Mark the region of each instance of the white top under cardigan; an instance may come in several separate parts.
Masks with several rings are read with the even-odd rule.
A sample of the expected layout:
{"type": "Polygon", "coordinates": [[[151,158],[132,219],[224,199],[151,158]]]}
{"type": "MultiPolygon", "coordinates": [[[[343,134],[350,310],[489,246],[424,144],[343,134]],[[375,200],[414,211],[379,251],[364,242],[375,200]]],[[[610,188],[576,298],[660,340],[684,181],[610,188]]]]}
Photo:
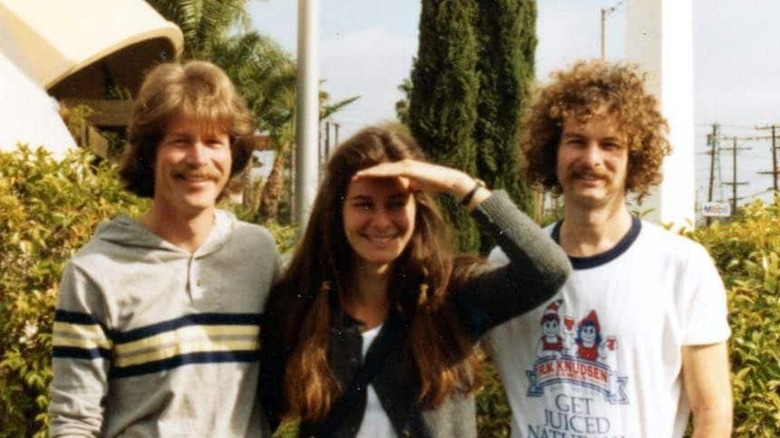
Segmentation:
{"type": "MultiPolygon", "coordinates": [[[[367,388],[367,403],[362,422],[357,434],[356,438],[395,438],[396,436],[389,418],[383,408],[374,389],[373,385],[369,384],[367,388]]],[[[364,361],[369,348],[381,330],[382,324],[362,333],[363,342],[362,347],[362,354],[364,361]]]]}

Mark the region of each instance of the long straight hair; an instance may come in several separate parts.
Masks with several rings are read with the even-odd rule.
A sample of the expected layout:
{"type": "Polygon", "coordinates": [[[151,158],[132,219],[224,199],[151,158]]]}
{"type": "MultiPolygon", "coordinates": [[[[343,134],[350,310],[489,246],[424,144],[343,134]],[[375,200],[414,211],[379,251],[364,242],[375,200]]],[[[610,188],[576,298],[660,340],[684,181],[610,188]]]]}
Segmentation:
{"type": "MultiPolygon", "coordinates": [[[[353,254],[345,235],[342,216],[345,197],[349,183],[357,171],[384,162],[400,161],[406,158],[423,159],[422,153],[413,139],[391,127],[370,127],[360,131],[337,148],[329,163],[314,204],[305,234],[294,252],[287,270],[273,291],[268,308],[281,335],[276,341],[290,352],[284,370],[284,400],[280,415],[316,422],[324,419],[336,398],[345,390],[336,379],[328,364],[330,334],[336,315],[332,315],[332,300],[342,300],[350,276],[353,254]]],[[[473,264],[473,259],[454,259],[445,222],[433,199],[425,192],[416,192],[413,197],[417,207],[414,232],[404,251],[392,264],[388,289],[391,305],[409,324],[408,344],[420,384],[419,402],[425,407],[436,407],[452,392],[468,393],[478,386],[478,366],[473,349],[445,297],[453,285],[462,281],[473,264]]]]}

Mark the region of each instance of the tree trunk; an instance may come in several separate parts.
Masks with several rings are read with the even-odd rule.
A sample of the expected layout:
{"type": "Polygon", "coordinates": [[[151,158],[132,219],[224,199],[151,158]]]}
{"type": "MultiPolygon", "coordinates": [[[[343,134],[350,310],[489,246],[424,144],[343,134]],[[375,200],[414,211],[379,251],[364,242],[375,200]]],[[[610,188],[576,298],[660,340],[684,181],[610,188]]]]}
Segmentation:
{"type": "Polygon", "coordinates": [[[263,191],[259,209],[259,213],[265,220],[278,219],[278,210],[280,201],[284,188],[284,172],[286,165],[287,157],[286,148],[283,147],[278,150],[274,159],[273,166],[265,184],[263,191]]]}

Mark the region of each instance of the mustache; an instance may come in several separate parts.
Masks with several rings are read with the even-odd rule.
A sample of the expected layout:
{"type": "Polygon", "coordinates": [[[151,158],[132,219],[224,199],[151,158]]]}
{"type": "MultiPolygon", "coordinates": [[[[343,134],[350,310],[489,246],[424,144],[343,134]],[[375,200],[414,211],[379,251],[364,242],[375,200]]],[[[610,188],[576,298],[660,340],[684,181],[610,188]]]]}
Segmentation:
{"type": "Polygon", "coordinates": [[[609,176],[608,172],[587,166],[581,166],[583,167],[573,168],[569,175],[573,178],[593,178],[605,180],[609,180],[609,176]]]}
{"type": "Polygon", "coordinates": [[[173,174],[175,177],[207,179],[218,180],[221,175],[218,171],[211,166],[202,166],[196,167],[189,165],[185,165],[173,169],[173,174]]]}

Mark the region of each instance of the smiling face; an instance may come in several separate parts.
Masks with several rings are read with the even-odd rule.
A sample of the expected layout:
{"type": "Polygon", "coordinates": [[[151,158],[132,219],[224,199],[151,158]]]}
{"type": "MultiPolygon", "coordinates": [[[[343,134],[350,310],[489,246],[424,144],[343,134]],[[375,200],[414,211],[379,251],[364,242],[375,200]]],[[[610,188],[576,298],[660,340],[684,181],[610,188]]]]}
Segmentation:
{"type": "Polygon", "coordinates": [[[408,181],[400,178],[366,178],[350,182],[345,198],[343,210],[343,224],[346,237],[358,262],[364,266],[373,269],[378,273],[384,273],[391,264],[402,254],[414,232],[416,209],[414,198],[408,188],[408,181]]]}
{"type": "Polygon", "coordinates": [[[154,196],[154,207],[171,214],[186,217],[192,217],[204,212],[213,210],[219,196],[230,178],[232,160],[229,135],[223,130],[209,130],[194,120],[182,117],[173,117],[166,126],[165,133],[158,146],[154,166],[155,181],[154,196]]]}
{"type": "Polygon", "coordinates": [[[559,321],[554,318],[547,318],[542,322],[541,327],[542,332],[545,336],[549,337],[553,337],[559,334],[559,321]]]}
{"type": "Polygon", "coordinates": [[[572,118],[565,118],[557,156],[557,175],[562,187],[565,202],[588,210],[621,208],[625,205],[626,179],[628,164],[628,148],[625,138],[620,132],[616,118],[603,110],[596,113],[591,119],[584,123],[572,118]]]}
{"type": "Polygon", "coordinates": [[[593,324],[588,323],[581,327],[579,333],[584,345],[589,346],[594,345],[597,340],[598,332],[596,328],[593,324]]]}

